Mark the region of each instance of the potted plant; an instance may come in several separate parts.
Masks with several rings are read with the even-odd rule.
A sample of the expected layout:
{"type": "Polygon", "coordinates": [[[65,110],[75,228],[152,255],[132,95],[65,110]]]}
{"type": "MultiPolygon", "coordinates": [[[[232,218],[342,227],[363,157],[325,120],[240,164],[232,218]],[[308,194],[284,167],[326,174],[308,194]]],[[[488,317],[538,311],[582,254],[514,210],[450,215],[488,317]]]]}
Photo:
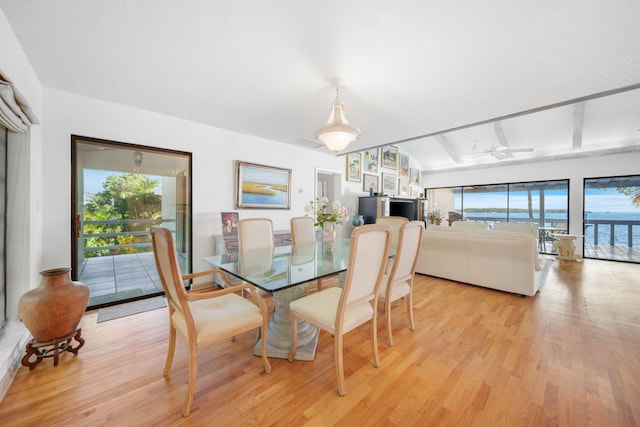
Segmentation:
{"type": "Polygon", "coordinates": [[[438,209],[434,209],[436,210],[431,211],[427,214],[427,218],[430,224],[440,225],[443,219],[443,217],[440,210],[438,209]]]}

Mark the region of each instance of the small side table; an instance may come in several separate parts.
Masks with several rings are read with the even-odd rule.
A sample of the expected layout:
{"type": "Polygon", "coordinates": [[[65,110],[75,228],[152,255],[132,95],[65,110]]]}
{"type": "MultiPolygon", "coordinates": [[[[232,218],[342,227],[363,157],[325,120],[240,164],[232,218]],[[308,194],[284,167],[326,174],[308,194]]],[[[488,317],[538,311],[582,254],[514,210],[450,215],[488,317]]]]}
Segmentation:
{"type": "Polygon", "coordinates": [[[559,234],[554,234],[554,236],[557,240],[553,242],[553,248],[559,251],[558,259],[563,260],[572,261],[576,261],[577,259],[575,255],[575,245],[573,241],[582,236],[583,235],[559,234]]]}

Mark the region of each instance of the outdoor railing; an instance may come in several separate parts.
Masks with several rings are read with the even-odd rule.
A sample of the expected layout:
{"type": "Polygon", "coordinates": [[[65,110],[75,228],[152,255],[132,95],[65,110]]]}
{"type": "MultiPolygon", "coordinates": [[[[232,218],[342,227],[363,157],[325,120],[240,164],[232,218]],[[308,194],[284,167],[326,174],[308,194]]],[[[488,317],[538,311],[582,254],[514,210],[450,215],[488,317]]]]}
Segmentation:
{"type": "Polygon", "coordinates": [[[130,219],[128,220],[91,220],[83,221],[82,228],[83,231],[85,225],[106,225],[114,227],[117,226],[127,226],[143,224],[147,226],[145,230],[111,232],[99,233],[83,233],[81,237],[83,245],[83,254],[85,255],[89,252],[104,250],[117,251],[121,249],[132,248],[151,248],[152,244],[150,240],[150,227],[156,225],[171,223],[175,223],[175,219],[130,219]],[[100,238],[109,239],[122,236],[149,236],[149,241],[137,243],[115,244],[100,246],[84,246],[86,239],[93,238],[100,238]]]}
{"type": "MultiPolygon", "coordinates": [[[[635,241],[636,246],[640,245],[640,220],[635,220],[589,219],[584,221],[585,237],[585,243],[598,245],[607,244],[612,246],[621,245],[632,247],[635,241]],[[593,227],[593,237],[588,231],[588,227],[593,227]],[[607,231],[602,234],[602,228],[609,227],[607,231]]],[[[474,216],[466,216],[465,218],[470,221],[476,221],[489,223],[506,221],[504,217],[474,216]]],[[[559,223],[567,224],[566,222],[559,220],[546,219],[544,227],[557,227],[559,223]]],[[[528,222],[527,219],[518,218],[515,222],[528,222]]],[[[539,224],[539,220],[534,218],[533,223],[539,224]]]]}
{"type": "MultiPolygon", "coordinates": [[[[640,220],[588,220],[584,221],[585,231],[586,236],[588,227],[593,226],[593,244],[597,245],[607,243],[600,243],[601,234],[600,231],[601,226],[609,226],[609,232],[601,233],[609,239],[608,244],[614,246],[617,244],[622,244],[626,239],[626,246],[632,247],[634,242],[634,225],[636,228],[636,236],[640,236],[640,220]]],[[[639,240],[635,243],[640,244],[640,238],[639,240]]]]}

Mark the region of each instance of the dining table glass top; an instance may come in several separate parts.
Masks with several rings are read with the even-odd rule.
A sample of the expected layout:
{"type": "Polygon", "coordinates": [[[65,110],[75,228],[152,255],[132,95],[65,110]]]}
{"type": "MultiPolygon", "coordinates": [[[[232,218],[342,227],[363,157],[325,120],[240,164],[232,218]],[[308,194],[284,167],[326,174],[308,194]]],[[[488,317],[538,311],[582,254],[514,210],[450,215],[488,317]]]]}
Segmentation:
{"type": "Polygon", "coordinates": [[[339,238],[333,243],[322,241],[311,243],[285,246],[205,257],[203,261],[261,289],[270,292],[278,291],[307,282],[334,275],[346,270],[349,259],[351,238],[339,238]]]}

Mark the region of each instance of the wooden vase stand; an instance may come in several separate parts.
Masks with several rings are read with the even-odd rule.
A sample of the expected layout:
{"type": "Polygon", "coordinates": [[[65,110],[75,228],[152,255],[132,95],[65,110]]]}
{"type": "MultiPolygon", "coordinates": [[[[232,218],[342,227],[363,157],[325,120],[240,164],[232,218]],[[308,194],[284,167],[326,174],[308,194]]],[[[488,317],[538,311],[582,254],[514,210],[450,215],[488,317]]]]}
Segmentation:
{"type": "Polygon", "coordinates": [[[59,361],[59,355],[64,352],[67,351],[77,355],[80,348],[84,345],[85,341],[81,336],[81,328],[64,337],[45,342],[39,342],[33,339],[26,345],[26,355],[23,357],[21,362],[23,366],[28,366],[32,370],[45,358],[53,357],[54,361],[54,366],[57,366],[59,361]],[[71,343],[72,339],[75,339],[78,345],[74,347],[71,343]],[[30,360],[33,354],[36,356],[36,360],[32,362],[30,360]]]}

